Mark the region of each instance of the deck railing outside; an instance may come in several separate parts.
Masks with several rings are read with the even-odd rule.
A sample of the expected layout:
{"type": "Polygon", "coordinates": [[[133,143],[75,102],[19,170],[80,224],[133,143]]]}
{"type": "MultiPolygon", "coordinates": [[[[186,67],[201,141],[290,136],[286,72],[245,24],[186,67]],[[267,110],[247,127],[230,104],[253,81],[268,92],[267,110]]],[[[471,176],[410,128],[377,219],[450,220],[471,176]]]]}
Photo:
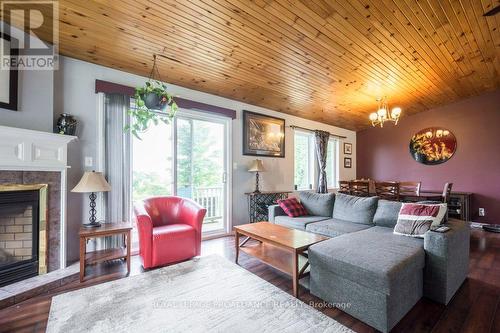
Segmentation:
{"type": "Polygon", "coordinates": [[[205,215],[204,223],[214,223],[218,222],[222,219],[223,215],[223,187],[203,187],[201,188],[194,188],[192,194],[192,199],[207,210],[206,217],[205,215]]]}

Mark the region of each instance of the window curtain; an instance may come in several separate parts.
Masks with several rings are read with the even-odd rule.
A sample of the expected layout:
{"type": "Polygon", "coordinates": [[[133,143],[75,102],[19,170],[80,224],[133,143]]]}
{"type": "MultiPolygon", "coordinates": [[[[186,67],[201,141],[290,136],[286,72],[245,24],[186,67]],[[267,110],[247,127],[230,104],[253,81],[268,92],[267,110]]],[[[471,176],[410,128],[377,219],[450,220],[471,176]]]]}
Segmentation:
{"type": "MultiPolygon", "coordinates": [[[[104,140],[103,159],[104,157],[104,171],[107,180],[111,187],[111,191],[106,192],[103,199],[105,215],[105,223],[115,222],[130,221],[131,203],[131,195],[130,191],[131,187],[130,171],[131,167],[131,138],[129,132],[124,131],[124,127],[129,124],[130,120],[128,113],[130,105],[130,97],[118,94],[106,94],[105,99],[103,116],[104,120],[103,132],[104,140]]],[[[107,248],[123,246],[123,237],[117,236],[115,237],[106,237],[104,242],[101,246],[107,248]]]]}
{"type": "Polygon", "coordinates": [[[319,170],[317,190],[317,193],[327,193],[327,176],[326,172],[327,156],[327,151],[328,143],[330,135],[329,132],[318,130],[314,131],[316,153],[318,164],[319,170]]]}

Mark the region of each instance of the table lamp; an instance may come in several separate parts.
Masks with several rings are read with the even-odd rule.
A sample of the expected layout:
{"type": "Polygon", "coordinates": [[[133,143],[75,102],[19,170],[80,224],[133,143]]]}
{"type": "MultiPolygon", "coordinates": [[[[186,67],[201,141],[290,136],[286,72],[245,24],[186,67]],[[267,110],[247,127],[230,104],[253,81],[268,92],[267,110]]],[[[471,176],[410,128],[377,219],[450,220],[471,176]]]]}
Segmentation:
{"type": "Polygon", "coordinates": [[[264,169],[262,160],[257,159],[253,161],[249,169],[247,170],[250,172],[256,172],[256,185],[254,193],[260,193],[259,186],[259,172],[261,172],[265,171],[264,169]]]}
{"type": "Polygon", "coordinates": [[[90,212],[89,210],[90,215],[89,219],[90,223],[83,225],[89,228],[98,227],[102,225],[96,221],[96,205],[95,201],[97,197],[96,192],[106,192],[111,190],[110,186],[107,182],[102,173],[100,172],[90,171],[92,172],[85,172],[78,184],[70,192],[83,193],[90,193],[90,212]]]}

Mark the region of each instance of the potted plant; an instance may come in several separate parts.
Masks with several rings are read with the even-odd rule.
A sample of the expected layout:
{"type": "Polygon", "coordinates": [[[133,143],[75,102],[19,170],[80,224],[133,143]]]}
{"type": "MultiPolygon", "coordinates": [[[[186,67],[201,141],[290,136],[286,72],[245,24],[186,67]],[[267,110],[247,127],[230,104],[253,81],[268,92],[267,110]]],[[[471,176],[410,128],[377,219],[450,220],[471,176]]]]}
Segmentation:
{"type": "Polygon", "coordinates": [[[165,84],[155,80],[148,80],[143,87],[137,87],[134,96],[136,104],[135,108],[129,109],[129,114],[132,118],[132,124],[126,126],[124,130],[129,130],[133,135],[139,139],[141,139],[139,134],[145,132],[152,124],[156,125],[161,121],[167,124],[172,120],[178,110],[178,107],[174,100],[172,95],[167,92],[165,84]]]}

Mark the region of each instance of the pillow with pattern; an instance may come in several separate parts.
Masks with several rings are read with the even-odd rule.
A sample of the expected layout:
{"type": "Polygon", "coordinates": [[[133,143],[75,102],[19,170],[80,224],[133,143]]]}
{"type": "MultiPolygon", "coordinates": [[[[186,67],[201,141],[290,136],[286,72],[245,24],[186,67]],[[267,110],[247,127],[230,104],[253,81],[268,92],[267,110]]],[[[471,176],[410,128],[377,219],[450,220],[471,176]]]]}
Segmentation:
{"type": "Polygon", "coordinates": [[[438,226],[442,223],[447,212],[447,206],[445,203],[441,204],[431,204],[409,203],[403,203],[399,213],[397,223],[394,229],[394,234],[423,238],[425,232],[438,226]]]}
{"type": "Polygon", "coordinates": [[[278,204],[289,217],[296,217],[309,215],[308,214],[306,210],[302,204],[294,197],[290,198],[289,198],[277,201],[278,204]]]}

